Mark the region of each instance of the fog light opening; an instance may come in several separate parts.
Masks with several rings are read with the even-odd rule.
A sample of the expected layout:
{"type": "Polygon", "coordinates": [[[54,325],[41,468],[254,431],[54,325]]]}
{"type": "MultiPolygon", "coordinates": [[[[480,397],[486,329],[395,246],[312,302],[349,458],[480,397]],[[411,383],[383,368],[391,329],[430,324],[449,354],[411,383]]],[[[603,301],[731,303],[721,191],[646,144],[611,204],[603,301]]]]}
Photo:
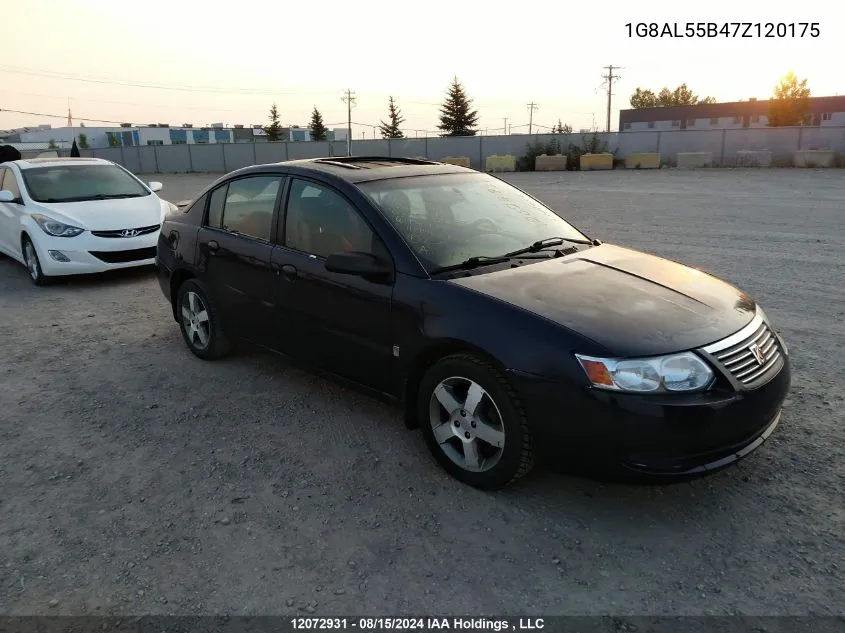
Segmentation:
{"type": "Polygon", "coordinates": [[[66,263],[72,261],[65,254],[60,251],[54,250],[49,250],[48,252],[51,258],[58,262],[62,262],[66,263]]]}

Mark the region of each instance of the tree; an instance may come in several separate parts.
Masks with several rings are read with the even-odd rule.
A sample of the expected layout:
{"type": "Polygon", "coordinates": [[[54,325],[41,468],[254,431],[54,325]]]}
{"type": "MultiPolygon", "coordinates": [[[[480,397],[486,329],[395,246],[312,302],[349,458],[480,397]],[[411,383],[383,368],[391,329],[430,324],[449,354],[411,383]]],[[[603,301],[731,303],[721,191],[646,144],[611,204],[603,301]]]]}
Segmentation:
{"type": "Polygon", "coordinates": [[[478,118],[478,111],[471,109],[472,100],[468,98],[462,85],[457,77],[453,77],[447,96],[440,109],[440,123],[437,127],[445,133],[440,136],[475,136],[478,118]]]}
{"type": "Polygon", "coordinates": [[[47,149],[52,150],[56,150],[59,148],[58,147],[55,140],[54,139],[50,139],[48,144],[48,148],[47,149]]]}
{"type": "Polygon", "coordinates": [[[701,98],[694,94],[685,82],[673,90],[671,90],[667,87],[662,88],[656,96],[653,90],[638,88],[631,94],[630,101],[632,108],[637,109],[660,107],[682,106],[709,103],[716,103],[716,99],[710,96],[701,98]]]}
{"type": "Polygon", "coordinates": [[[269,141],[276,141],[281,140],[281,126],[276,103],[274,102],[270,109],[269,116],[270,124],[263,128],[267,135],[269,141]]]}
{"type": "Polygon", "coordinates": [[[395,102],[392,96],[389,97],[388,112],[389,122],[381,121],[379,127],[382,137],[386,139],[395,138],[405,138],[399,126],[406,120],[401,115],[401,111],[395,102]]]}
{"type": "Polygon", "coordinates": [[[630,104],[633,109],[641,109],[655,107],[657,106],[657,97],[651,90],[645,89],[645,90],[638,87],[630,98],[630,104]]]}
{"type": "Polygon", "coordinates": [[[87,136],[85,133],[81,133],[78,135],[79,147],[82,149],[88,149],[89,145],[87,140],[87,136]]]}
{"type": "Polygon", "coordinates": [[[561,119],[559,119],[556,125],[552,127],[552,134],[571,134],[573,130],[569,124],[563,125],[561,119]]]}
{"type": "Polygon", "coordinates": [[[773,96],[769,101],[768,126],[792,126],[805,124],[809,108],[810,90],[807,86],[807,79],[799,80],[793,72],[789,72],[775,87],[773,96]]]}
{"type": "Polygon", "coordinates": [[[328,134],[328,130],[324,125],[322,116],[318,109],[315,106],[312,112],[312,117],[309,126],[311,133],[312,140],[317,141],[323,141],[327,139],[328,134]]]}

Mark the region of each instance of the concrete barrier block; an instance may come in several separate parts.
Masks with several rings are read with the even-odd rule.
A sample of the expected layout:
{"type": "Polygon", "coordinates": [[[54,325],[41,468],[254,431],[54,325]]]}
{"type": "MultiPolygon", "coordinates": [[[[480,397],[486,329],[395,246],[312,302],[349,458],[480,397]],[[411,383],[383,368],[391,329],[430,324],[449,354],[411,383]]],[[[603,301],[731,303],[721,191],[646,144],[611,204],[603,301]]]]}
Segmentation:
{"type": "Polygon", "coordinates": [[[567,167],[567,157],[564,155],[557,155],[551,156],[543,154],[535,157],[535,171],[566,171],[567,167]]]}
{"type": "Polygon", "coordinates": [[[677,155],[677,168],[694,168],[711,166],[713,162],[712,152],[679,152],[677,155]]]}
{"type": "Polygon", "coordinates": [[[735,163],[737,167],[770,167],[772,164],[772,155],[771,151],[765,150],[740,150],[736,152],[736,159],[735,163]]]}
{"type": "Polygon", "coordinates": [[[832,167],[835,159],[835,152],[832,150],[799,150],[794,153],[794,167],[832,167]]]}
{"type": "Polygon", "coordinates": [[[471,161],[469,157],[446,157],[442,159],[441,158],[440,162],[464,167],[469,168],[471,167],[471,161]]]}
{"type": "Polygon", "coordinates": [[[660,169],[660,153],[632,153],[625,157],[625,169],[660,169]]]}
{"type": "Polygon", "coordinates": [[[486,171],[491,172],[511,172],[516,170],[516,158],[511,155],[506,155],[502,156],[496,155],[487,156],[486,163],[486,171]]]}
{"type": "Polygon", "coordinates": [[[613,169],[613,153],[598,153],[596,154],[582,154],[580,157],[580,168],[582,171],[589,170],[609,170],[613,169]]]}

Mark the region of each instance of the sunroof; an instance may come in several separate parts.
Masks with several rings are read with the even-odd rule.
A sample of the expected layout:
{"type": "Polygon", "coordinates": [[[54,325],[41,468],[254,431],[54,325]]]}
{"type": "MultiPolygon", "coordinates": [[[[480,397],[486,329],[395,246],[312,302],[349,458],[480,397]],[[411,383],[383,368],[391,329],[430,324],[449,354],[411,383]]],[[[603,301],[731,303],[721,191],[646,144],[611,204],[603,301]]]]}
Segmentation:
{"type": "Polygon", "coordinates": [[[315,159],[314,163],[331,164],[352,169],[362,169],[403,166],[406,165],[427,165],[436,164],[435,162],[423,159],[408,158],[400,157],[356,157],[339,157],[315,159]]]}

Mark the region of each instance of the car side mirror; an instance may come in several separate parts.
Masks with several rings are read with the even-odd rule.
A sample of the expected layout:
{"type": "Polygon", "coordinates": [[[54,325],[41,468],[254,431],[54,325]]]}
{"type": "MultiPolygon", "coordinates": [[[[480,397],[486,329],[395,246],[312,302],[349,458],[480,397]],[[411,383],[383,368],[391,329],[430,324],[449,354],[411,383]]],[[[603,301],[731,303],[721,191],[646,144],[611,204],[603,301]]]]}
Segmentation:
{"type": "Polygon", "coordinates": [[[152,192],[156,192],[160,191],[163,187],[162,183],[157,181],[151,181],[147,184],[152,192]]]}
{"type": "Polygon", "coordinates": [[[10,191],[6,190],[2,190],[0,193],[0,202],[11,203],[16,201],[14,194],[10,191]]]}
{"type": "Polygon", "coordinates": [[[354,275],[381,281],[392,279],[393,268],[389,263],[369,253],[359,252],[339,252],[329,255],[326,260],[325,268],[331,272],[354,275]]]}

